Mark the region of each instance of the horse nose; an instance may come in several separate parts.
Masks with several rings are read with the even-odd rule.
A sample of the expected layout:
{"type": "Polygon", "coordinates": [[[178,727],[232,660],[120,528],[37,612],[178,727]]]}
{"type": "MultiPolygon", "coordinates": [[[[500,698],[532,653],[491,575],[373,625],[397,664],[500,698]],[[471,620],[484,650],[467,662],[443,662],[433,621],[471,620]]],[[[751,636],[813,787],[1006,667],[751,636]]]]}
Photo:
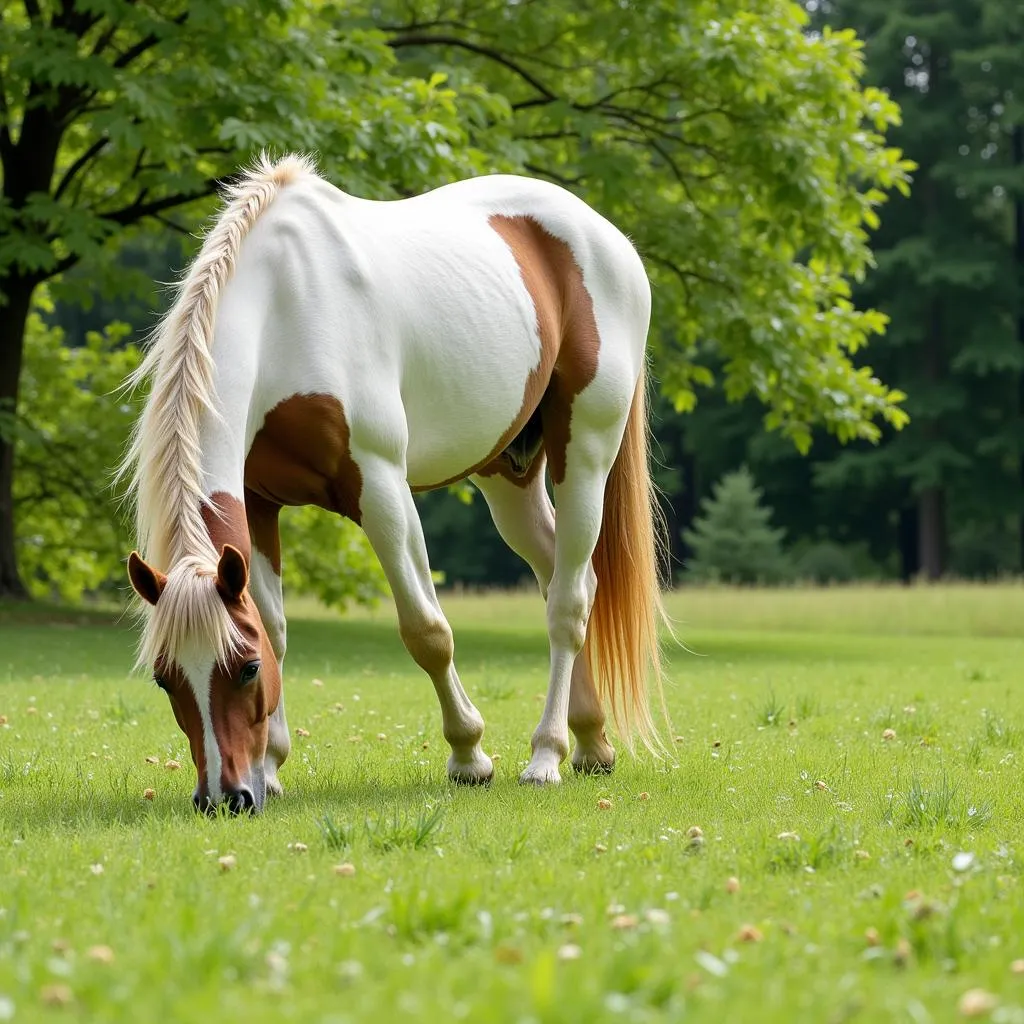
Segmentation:
{"type": "Polygon", "coordinates": [[[226,791],[224,799],[230,811],[235,814],[255,812],[255,798],[249,787],[241,786],[226,791]]]}
{"type": "MultiPolygon", "coordinates": [[[[255,796],[246,785],[225,790],[221,801],[232,814],[253,813],[256,808],[255,796]]],[[[197,786],[192,797],[193,804],[197,811],[208,814],[215,813],[217,805],[210,797],[205,786],[197,786]]]]}

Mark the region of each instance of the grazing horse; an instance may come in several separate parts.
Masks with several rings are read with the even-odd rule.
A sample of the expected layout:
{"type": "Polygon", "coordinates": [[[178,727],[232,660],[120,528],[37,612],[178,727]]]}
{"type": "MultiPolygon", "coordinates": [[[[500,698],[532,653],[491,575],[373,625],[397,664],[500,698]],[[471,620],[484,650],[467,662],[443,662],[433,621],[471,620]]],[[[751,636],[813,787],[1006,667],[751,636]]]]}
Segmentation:
{"type": "Polygon", "coordinates": [[[503,539],[532,567],[546,600],[551,680],[523,783],[558,783],[572,728],[576,741],[571,763],[582,772],[610,771],[616,755],[604,731],[606,703],[626,741],[657,742],[647,697],[649,677],[660,683],[658,571],[645,399],[645,350],[651,295],[643,264],[627,238],[580,200],[554,184],[513,176],[487,176],[455,183],[415,198],[380,203],[346,195],[318,176],[309,160],[291,156],[272,164],[264,158],[235,183],[133,381],[152,384],[122,471],[130,473],[139,546],[127,563],[132,586],[147,605],[140,650],[189,741],[198,776],[195,805],[260,811],[267,793],[281,792],[278,771],[290,748],[281,683],[286,638],[277,514],[282,506],[313,504],[348,517],[363,527],[393,591],[401,638],[436,690],[450,752],[448,775],[459,783],[487,783],[494,767],[480,745],[485,724],[456,675],[452,632],[436,597],[413,493],[469,478],[482,493],[503,539]]]}

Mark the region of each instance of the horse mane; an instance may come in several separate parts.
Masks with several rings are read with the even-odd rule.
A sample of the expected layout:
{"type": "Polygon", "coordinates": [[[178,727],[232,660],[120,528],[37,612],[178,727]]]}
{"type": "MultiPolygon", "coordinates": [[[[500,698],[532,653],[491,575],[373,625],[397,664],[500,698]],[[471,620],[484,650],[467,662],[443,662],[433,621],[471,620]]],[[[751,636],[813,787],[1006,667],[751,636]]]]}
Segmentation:
{"type": "Polygon", "coordinates": [[[214,588],[217,559],[203,516],[203,506],[208,504],[203,485],[200,426],[204,410],[219,416],[214,391],[213,335],[219,294],[232,276],[242,241],[284,185],[316,173],[312,159],[291,154],[274,163],[263,153],[224,193],[225,205],[179,287],[172,306],[155,329],[147,355],[125,384],[131,389],[150,379],[152,389],[135,427],[116,479],[129,478],[127,499],[134,504],[137,543],[143,559],[170,574],[161,602],[167,601],[165,610],[148,617],[140,655],[150,661],[159,649],[171,655],[191,627],[198,627],[216,641],[217,654],[224,655],[231,647],[230,619],[214,588]],[[224,621],[214,624],[214,601],[224,621]],[[168,589],[181,594],[173,598],[168,589]]]}

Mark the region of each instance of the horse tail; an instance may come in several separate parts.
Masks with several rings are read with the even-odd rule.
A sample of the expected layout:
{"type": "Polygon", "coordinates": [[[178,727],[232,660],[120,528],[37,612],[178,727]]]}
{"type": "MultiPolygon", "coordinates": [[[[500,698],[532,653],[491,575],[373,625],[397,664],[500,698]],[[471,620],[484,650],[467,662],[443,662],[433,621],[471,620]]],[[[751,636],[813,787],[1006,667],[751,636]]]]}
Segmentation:
{"type": "Polygon", "coordinates": [[[264,154],[226,192],[226,203],[179,288],[176,301],[156,329],[148,355],[126,383],[129,389],[150,378],[151,390],[117,477],[131,476],[130,496],[134,499],[138,542],[144,555],[166,570],[184,554],[207,553],[210,544],[201,513],[203,499],[199,426],[204,410],[214,410],[214,363],[211,349],[219,295],[233,274],[241,243],[284,185],[315,172],[311,160],[291,155],[273,163],[264,154]]]}
{"type": "Polygon", "coordinates": [[[667,530],[649,470],[650,435],[647,415],[646,372],[643,368],[636,386],[621,445],[606,485],[602,525],[592,562],[598,580],[584,651],[599,694],[610,706],[617,729],[631,749],[634,736],[655,753],[664,749],[650,712],[648,687],[651,682],[667,723],[668,719],[662,688],[663,662],[658,633],[660,622],[667,621],[660,596],[659,557],[667,544],[667,530]]]}

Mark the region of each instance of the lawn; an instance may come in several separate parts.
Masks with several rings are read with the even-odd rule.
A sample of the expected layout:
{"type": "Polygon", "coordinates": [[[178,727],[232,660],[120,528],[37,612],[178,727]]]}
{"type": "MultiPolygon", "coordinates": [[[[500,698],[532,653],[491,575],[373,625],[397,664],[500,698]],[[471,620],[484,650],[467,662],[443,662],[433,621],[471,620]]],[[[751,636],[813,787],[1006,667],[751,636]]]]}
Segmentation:
{"type": "Polygon", "coordinates": [[[673,650],[668,701],[678,742],[672,763],[621,755],[615,774],[537,791],[517,785],[547,677],[540,599],[523,595],[447,598],[462,679],[487,720],[486,749],[500,756],[490,789],[455,789],[444,780],[445,749],[432,689],[404,653],[388,608],[339,620],[310,606],[293,608],[285,676],[294,753],[281,774],[287,794],[256,819],[202,818],[189,808],[195,772],[162,693],[130,672],[131,624],[100,615],[0,609],[0,956],[0,1021],[402,1021],[555,1022],[672,1020],[786,1022],[993,1020],[1024,1021],[1024,962],[1024,830],[1021,773],[1024,756],[1024,587],[1009,586],[766,592],[687,591],[669,601],[689,650],[673,650]]]}

